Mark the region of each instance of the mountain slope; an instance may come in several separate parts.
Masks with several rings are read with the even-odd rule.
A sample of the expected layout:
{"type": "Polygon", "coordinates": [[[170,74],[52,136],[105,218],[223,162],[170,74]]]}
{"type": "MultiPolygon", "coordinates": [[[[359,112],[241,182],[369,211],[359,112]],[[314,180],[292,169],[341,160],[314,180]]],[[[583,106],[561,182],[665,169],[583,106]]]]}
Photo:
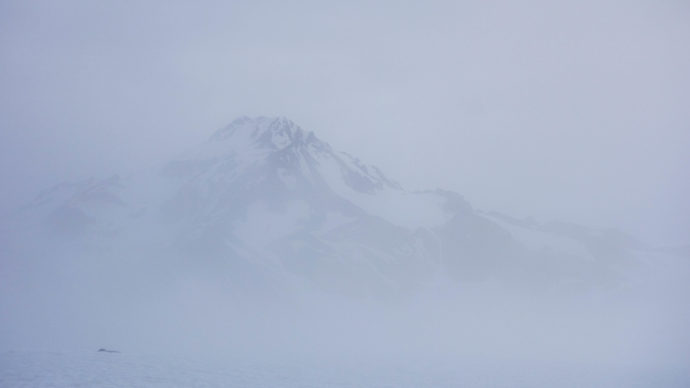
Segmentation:
{"type": "Polygon", "coordinates": [[[617,278],[618,267],[635,258],[634,244],[587,229],[581,233],[567,233],[565,228],[537,226],[494,213],[477,211],[458,194],[444,190],[409,192],[376,168],[334,148],[285,118],[242,117],[214,133],[206,142],[154,171],[127,177],[114,177],[59,185],[40,194],[20,215],[22,237],[17,235],[13,249],[26,250],[32,240],[51,241],[57,252],[107,252],[154,261],[163,267],[181,263],[187,268],[225,275],[226,284],[264,288],[286,283],[355,295],[388,294],[417,289],[449,279],[453,282],[495,281],[525,288],[564,288],[609,284],[617,278]]]}

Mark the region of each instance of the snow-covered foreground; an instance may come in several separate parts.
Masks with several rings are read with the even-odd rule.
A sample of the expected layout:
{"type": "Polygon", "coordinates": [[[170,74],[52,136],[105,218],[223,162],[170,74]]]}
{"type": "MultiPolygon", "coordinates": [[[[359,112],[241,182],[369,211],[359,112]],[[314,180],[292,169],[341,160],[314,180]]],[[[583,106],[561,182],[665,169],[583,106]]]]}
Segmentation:
{"type": "Polygon", "coordinates": [[[454,360],[414,362],[364,361],[307,361],[295,359],[281,362],[254,362],[238,358],[216,358],[211,361],[199,358],[85,351],[68,352],[26,351],[8,351],[0,353],[0,386],[5,387],[656,387],[687,387],[690,383],[690,373],[686,370],[649,370],[637,367],[620,367],[561,365],[555,363],[550,365],[503,361],[497,362],[454,360]]]}

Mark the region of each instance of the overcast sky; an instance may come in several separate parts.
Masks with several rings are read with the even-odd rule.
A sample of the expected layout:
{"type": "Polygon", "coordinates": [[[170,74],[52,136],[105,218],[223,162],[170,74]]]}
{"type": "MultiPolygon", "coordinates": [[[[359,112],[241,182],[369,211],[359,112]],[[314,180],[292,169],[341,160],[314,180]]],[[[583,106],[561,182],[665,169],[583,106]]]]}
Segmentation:
{"type": "Polygon", "coordinates": [[[240,115],[285,115],[332,144],[382,168],[391,177],[412,189],[444,187],[462,193],[477,207],[548,220],[557,218],[595,225],[620,227],[650,240],[690,243],[690,42],[690,4],[684,0],[598,1],[316,1],[13,1],[0,1],[0,195],[3,211],[15,206],[42,188],[67,179],[131,171],[204,140],[215,130],[240,115]]]}

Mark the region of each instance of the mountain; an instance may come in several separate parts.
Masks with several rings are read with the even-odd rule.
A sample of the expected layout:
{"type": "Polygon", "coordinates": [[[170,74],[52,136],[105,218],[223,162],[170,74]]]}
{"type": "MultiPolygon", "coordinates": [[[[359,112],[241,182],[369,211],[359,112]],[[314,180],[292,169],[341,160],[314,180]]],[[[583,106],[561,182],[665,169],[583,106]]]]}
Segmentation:
{"type": "Polygon", "coordinates": [[[3,249],[20,257],[55,257],[59,260],[98,260],[117,273],[118,262],[145,268],[148,275],[167,273],[174,279],[176,271],[214,276],[231,289],[280,292],[284,286],[322,290],[350,295],[397,295],[443,284],[495,283],[527,290],[566,290],[617,285],[622,280],[625,267],[637,261],[643,247],[633,239],[616,231],[602,231],[565,223],[542,224],[532,220],[518,220],[502,214],[474,209],[461,195],[447,190],[409,191],[376,168],[336,149],[286,118],[242,117],[212,134],[206,142],[153,170],[125,177],[116,176],[61,184],[42,192],[14,217],[3,249]]]}

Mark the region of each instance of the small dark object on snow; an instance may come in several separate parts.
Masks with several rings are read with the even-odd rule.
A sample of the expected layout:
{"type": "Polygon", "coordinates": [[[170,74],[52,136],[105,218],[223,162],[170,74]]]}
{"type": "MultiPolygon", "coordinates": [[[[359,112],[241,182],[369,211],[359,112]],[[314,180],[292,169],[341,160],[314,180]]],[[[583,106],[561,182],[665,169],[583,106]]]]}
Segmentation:
{"type": "Polygon", "coordinates": [[[99,351],[98,352],[116,353],[121,353],[118,351],[114,350],[110,350],[103,348],[101,348],[97,350],[99,351]]]}

